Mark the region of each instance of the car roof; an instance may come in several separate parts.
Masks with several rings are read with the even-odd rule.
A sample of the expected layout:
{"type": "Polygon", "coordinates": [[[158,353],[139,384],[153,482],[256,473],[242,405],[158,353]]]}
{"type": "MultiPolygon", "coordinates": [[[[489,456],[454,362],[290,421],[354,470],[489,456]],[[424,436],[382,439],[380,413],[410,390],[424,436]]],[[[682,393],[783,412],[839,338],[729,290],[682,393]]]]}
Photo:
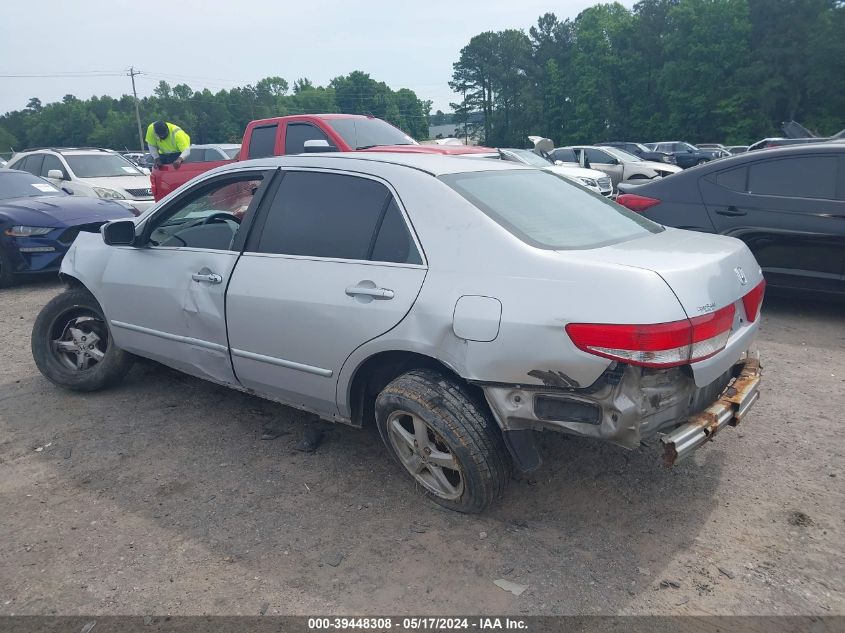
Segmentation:
{"type": "Polygon", "coordinates": [[[350,152],[302,154],[264,158],[234,163],[218,169],[222,171],[235,169],[239,166],[295,167],[300,166],[361,169],[365,170],[375,168],[376,164],[387,164],[405,167],[422,171],[434,176],[457,173],[503,170],[534,169],[514,162],[485,160],[467,160],[469,156],[480,157],[480,154],[461,156],[391,152],[375,152],[358,151],[350,152]]]}

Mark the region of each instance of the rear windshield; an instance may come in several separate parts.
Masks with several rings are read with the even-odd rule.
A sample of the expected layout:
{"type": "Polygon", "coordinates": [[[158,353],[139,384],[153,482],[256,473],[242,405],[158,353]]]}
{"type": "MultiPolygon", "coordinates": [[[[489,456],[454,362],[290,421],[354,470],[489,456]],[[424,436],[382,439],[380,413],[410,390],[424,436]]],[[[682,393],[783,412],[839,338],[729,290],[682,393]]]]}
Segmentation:
{"type": "Polygon", "coordinates": [[[143,175],[135,165],[122,156],[115,154],[104,153],[100,154],[91,154],[65,155],[65,159],[73,172],[79,178],[114,177],[132,175],[143,175]]]}
{"type": "Polygon", "coordinates": [[[326,121],[343,139],[350,147],[358,150],[373,147],[389,145],[418,145],[415,140],[397,128],[379,118],[353,118],[331,119],[326,121]]]}
{"type": "Polygon", "coordinates": [[[231,159],[236,159],[240,151],[240,146],[236,146],[238,147],[226,148],[223,149],[224,153],[231,159]]]}
{"type": "Polygon", "coordinates": [[[573,184],[561,176],[540,170],[491,171],[440,175],[441,180],[503,227],[528,244],[541,248],[563,250],[596,248],[663,231],[661,226],[608,200],[604,197],[573,184]]]}
{"type": "Polygon", "coordinates": [[[67,195],[47,181],[28,173],[11,170],[2,170],[0,173],[0,200],[28,197],[41,196],[61,196],[67,195]]]}

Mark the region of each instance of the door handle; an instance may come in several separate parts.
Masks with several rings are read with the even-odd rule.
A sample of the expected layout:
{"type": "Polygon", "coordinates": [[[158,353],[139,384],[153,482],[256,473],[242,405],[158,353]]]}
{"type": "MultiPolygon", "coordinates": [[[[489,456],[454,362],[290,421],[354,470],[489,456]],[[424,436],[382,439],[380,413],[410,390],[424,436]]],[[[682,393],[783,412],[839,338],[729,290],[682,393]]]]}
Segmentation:
{"type": "Polygon", "coordinates": [[[346,287],[345,294],[351,297],[361,296],[372,297],[373,299],[386,300],[394,299],[394,291],[389,289],[357,285],[357,286],[346,287]]]}
{"type": "Polygon", "coordinates": [[[213,284],[217,284],[222,283],[222,278],[220,275],[213,273],[203,274],[205,273],[193,273],[192,276],[192,280],[198,282],[207,282],[213,284]]]}
{"type": "Polygon", "coordinates": [[[732,205],[725,208],[716,210],[717,214],[725,216],[734,217],[744,216],[748,213],[746,211],[737,209],[738,208],[732,205]]]}

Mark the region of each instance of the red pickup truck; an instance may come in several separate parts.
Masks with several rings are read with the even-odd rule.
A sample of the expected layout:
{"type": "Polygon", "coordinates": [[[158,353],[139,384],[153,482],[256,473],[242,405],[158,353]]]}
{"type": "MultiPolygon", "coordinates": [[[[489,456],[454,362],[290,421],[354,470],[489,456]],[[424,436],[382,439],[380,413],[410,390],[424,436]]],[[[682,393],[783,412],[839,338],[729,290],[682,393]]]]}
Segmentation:
{"type": "Polygon", "coordinates": [[[313,114],[285,116],[253,121],[247,124],[239,157],[230,161],[225,160],[184,163],[178,170],[169,165],[153,169],[151,175],[152,191],[156,202],[200,173],[236,160],[246,160],[265,157],[309,152],[360,151],[432,153],[450,155],[492,152],[491,148],[457,145],[422,145],[391,124],[371,116],[342,114],[313,114]]]}

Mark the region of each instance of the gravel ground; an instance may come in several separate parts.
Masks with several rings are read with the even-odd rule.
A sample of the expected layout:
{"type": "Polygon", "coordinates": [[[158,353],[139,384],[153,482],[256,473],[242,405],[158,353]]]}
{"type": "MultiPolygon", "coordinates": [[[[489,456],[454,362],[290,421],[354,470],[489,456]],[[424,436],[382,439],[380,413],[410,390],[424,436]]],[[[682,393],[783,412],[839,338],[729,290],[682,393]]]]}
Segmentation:
{"type": "Polygon", "coordinates": [[[671,471],[659,468],[656,448],[632,452],[586,440],[549,434],[542,437],[545,466],[532,480],[512,481],[503,499],[481,517],[453,514],[425,501],[387,456],[376,432],[329,425],[303,413],[194,379],[151,363],[138,363],[120,388],[84,396],[58,390],[36,371],[29,350],[30,327],[39,308],[62,288],[53,282],[42,282],[0,291],[0,344],[4,351],[0,372],[0,614],[475,614],[845,614],[844,520],[845,307],[806,300],[767,298],[759,344],[766,368],[763,395],[750,418],[671,471]],[[327,430],[327,441],[312,455],[293,450],[309,426],[327,430]],[[519,597],[506,592],[493,583],[500,578],[529,586],[519,597]]]}

